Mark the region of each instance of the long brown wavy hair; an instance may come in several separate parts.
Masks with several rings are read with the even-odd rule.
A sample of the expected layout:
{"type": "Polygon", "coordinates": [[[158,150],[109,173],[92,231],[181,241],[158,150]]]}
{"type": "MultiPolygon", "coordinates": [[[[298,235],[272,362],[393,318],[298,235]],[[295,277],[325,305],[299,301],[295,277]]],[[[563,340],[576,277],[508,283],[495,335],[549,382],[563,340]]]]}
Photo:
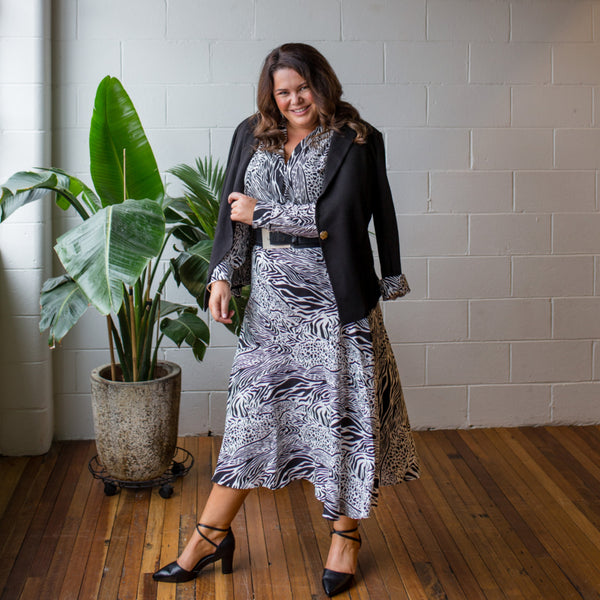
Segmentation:
{"type": "Polygon", "coordinates": [[[319,121],[323,130],[339,131],[345,124],[357,133],[354,142],[360,144],[365,143],[369,130],[369,125],[361,119],[358,111],[349,103],[341,100],[342,87],[335,73],[326,58],[312,46],[302,43],[286,43],[272,50],[266,58],[258,82],[257,100],[258,112],[254,133],[259,145],[270,152],[278,151],[285,140],[282,118],[273,94],[273,75],[278,69],[291,68],[305,79],[313,95],[313,100],[319,111],[319,121]]]}

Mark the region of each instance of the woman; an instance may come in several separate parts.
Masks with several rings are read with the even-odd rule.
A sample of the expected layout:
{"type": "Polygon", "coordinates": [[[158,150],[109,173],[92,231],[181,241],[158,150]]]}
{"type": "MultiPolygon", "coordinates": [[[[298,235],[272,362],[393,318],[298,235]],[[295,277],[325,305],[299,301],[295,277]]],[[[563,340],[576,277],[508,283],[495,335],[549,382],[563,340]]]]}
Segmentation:
{"type": "Polygon", "coordinates": [[[358,524],[376,503],[378,487],[418,477],[418,464],[394,358],[383,324],[378,298],[393,299],[409,292],[401,267],[394,208],[386,174],[382,134],[360,119],[357,110],[341,99],[342,87],[326,59],[313,47],[303,44],[284,44],[267,55],[258,83],[258,113],[237,126],[228,161],[218,225],[209,271],[210,293],[208,306],[215,321],[231,324],[230,297],[251,280],[251,292],[231,373],[225,432],[211,491],[195,534],[177,561],[156,572],[155,580],[178,582],[195,578],[204,566],[221,559],[223,573],[231,572],[235,543],[230,524],[250,489],[261,486],[276,490],[295,479],[306,479],[314,485],[316,498],[323,503],[323,516],[333,521],[332,541],[323,577],[323,587],[330,597],[350,587],[360,544],[358,524]],[[382,280],[376,276],[367,228],[372,217],[375,226],[382,280]]]}

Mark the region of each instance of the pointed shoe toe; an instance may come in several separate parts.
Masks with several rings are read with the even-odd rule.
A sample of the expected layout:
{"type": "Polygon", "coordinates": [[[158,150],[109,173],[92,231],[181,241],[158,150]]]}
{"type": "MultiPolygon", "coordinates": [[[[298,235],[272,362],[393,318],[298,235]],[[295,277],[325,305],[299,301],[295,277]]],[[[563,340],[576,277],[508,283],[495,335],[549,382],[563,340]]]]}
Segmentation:
{"type": "Polygon", "coordinates": [[[331,597],[341,593],[349,589],[352,584],[354,576],[353,574],[345,573],[341,573],[325,568],[323,572],[322,580],[322,584],[325,592],[328,597],[331,597]]]}
{"type": "Polygon", "coordinates": [[[179,583],[189,581],[195,578],[197,574],[192,571],[188,571],[180,567],[178,563],[175,561],[170,563],[153,574],[153,580],[160,582],[164,582],[179,583]]]}
{"type": "Polygon", "coordinates": [[[215,551],[201,558],[191,571],[182,568],[176,561],[168,564],[152,575],[154,580],[160,582],[180,583],[189,581],[197,577],[204,567],[221,559],[222,574],[228,574],[232,573],[232,566],[233,556],[235,549],[235,539],[231,528],[222,529],[198,523],[197,528],[199,535],[215,547],[215,551]],[[200,530],[201,527],[222,532],[226,532],[226,535],[218,545],[204,535],[200,530]]]}

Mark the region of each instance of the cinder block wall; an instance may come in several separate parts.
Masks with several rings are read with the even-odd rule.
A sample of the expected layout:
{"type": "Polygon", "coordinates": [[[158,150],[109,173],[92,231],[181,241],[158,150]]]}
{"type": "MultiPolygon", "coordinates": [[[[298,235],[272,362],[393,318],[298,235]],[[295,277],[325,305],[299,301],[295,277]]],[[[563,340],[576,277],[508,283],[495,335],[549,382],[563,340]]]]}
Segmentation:
{"type": "MultiPolygon", "coordinates": [[[[405,270],[414,291],[405,299],[385,305],[385,320],[398,360],[412,422],[416,428],[434,428],[600,422],[600,294],[598,172],[600,165],[600,3],[596,1],[342,0],[54,0],[53,28],[54,163],[84,176],[88,168],[87,133],[96,85],[105,74],[120,76],[136,104],[162,170],[203,155],[225,158],[233,127],[254,109],[255,83],[262,59],[274,45],[291,40],[312,42],[325,53],[340,76],[347,97],[385,134],[390,178],[396,201],[405,270]]],[[[104,321],[90,313],[53,355],[57,438],[93,437],[89,399],[89,370],[107,360],[104,321]]],[[[181,433],[221,432],[228,374],[236,339],[211,323],[213,341],[204,363],[197,364],[188,350],[167,349],[164,356],[183,365],[184,379],[181,433]]],[[[55,232],[63,228],[62,216],[56,216],[55,232]]],[[[186,298],[176,289],[173,298],[186,298]]]]}
{"type": "MultiPolygon", "coordinates": [[[[53,396],[51,355],[44,337],[39,335],[39,289],[51,270],[51,213],[49,204],[33,203],[21,210],[0,226],[0,455],[44,454],[51,445],[53,434],[53,396]]],[[[4,182],[11,174],[27,165],[49,166],[50,162],[50,19],[49,4],[44,0],[28,0],[22,3],[11,0],[0,0],[0,183],[4,182]]]]}

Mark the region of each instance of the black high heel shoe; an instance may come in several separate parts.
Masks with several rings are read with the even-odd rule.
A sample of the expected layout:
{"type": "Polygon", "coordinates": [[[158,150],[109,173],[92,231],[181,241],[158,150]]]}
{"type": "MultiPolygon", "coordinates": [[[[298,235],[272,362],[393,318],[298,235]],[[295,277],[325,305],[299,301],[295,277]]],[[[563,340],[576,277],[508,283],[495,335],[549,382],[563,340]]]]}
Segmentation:
{"type": "MultiPolygon", "coordinates": [[[[323,572],[322,580],[322,584],[325,592],[328,597],[332,597],[345,591],[351,586],[354,576],[352,573],[342,573],[325,568],[323,572]]],[[[359,533],[358,539],[347,534],[358,531],[358,527],[353,529],[340,531],[334,529],[330,531],[330,535],[335,534],[358,543],[360,548],[361,542],[361,538],[359,533]]]]}
{"type": "Polygon", "coordinates": [[[196,528],[200,536],[211,544],[216,548],[214,552],[200,559],[191,571],[184,569],[175,561],[167,565],[153,574],[153,580],[161,582],[170,582],[177,583],[186,582],[196,578],[204,567],[221,559],[221,568],[223,574],[228,574],[232,572],[232,564],[235,547],[235,539],[231,528],[226,529],[222,529],[199,523],[196,528]],[[200,531],[200,527],[222,532],[227,532],[225,538],[217,545],[200,531]]]}

